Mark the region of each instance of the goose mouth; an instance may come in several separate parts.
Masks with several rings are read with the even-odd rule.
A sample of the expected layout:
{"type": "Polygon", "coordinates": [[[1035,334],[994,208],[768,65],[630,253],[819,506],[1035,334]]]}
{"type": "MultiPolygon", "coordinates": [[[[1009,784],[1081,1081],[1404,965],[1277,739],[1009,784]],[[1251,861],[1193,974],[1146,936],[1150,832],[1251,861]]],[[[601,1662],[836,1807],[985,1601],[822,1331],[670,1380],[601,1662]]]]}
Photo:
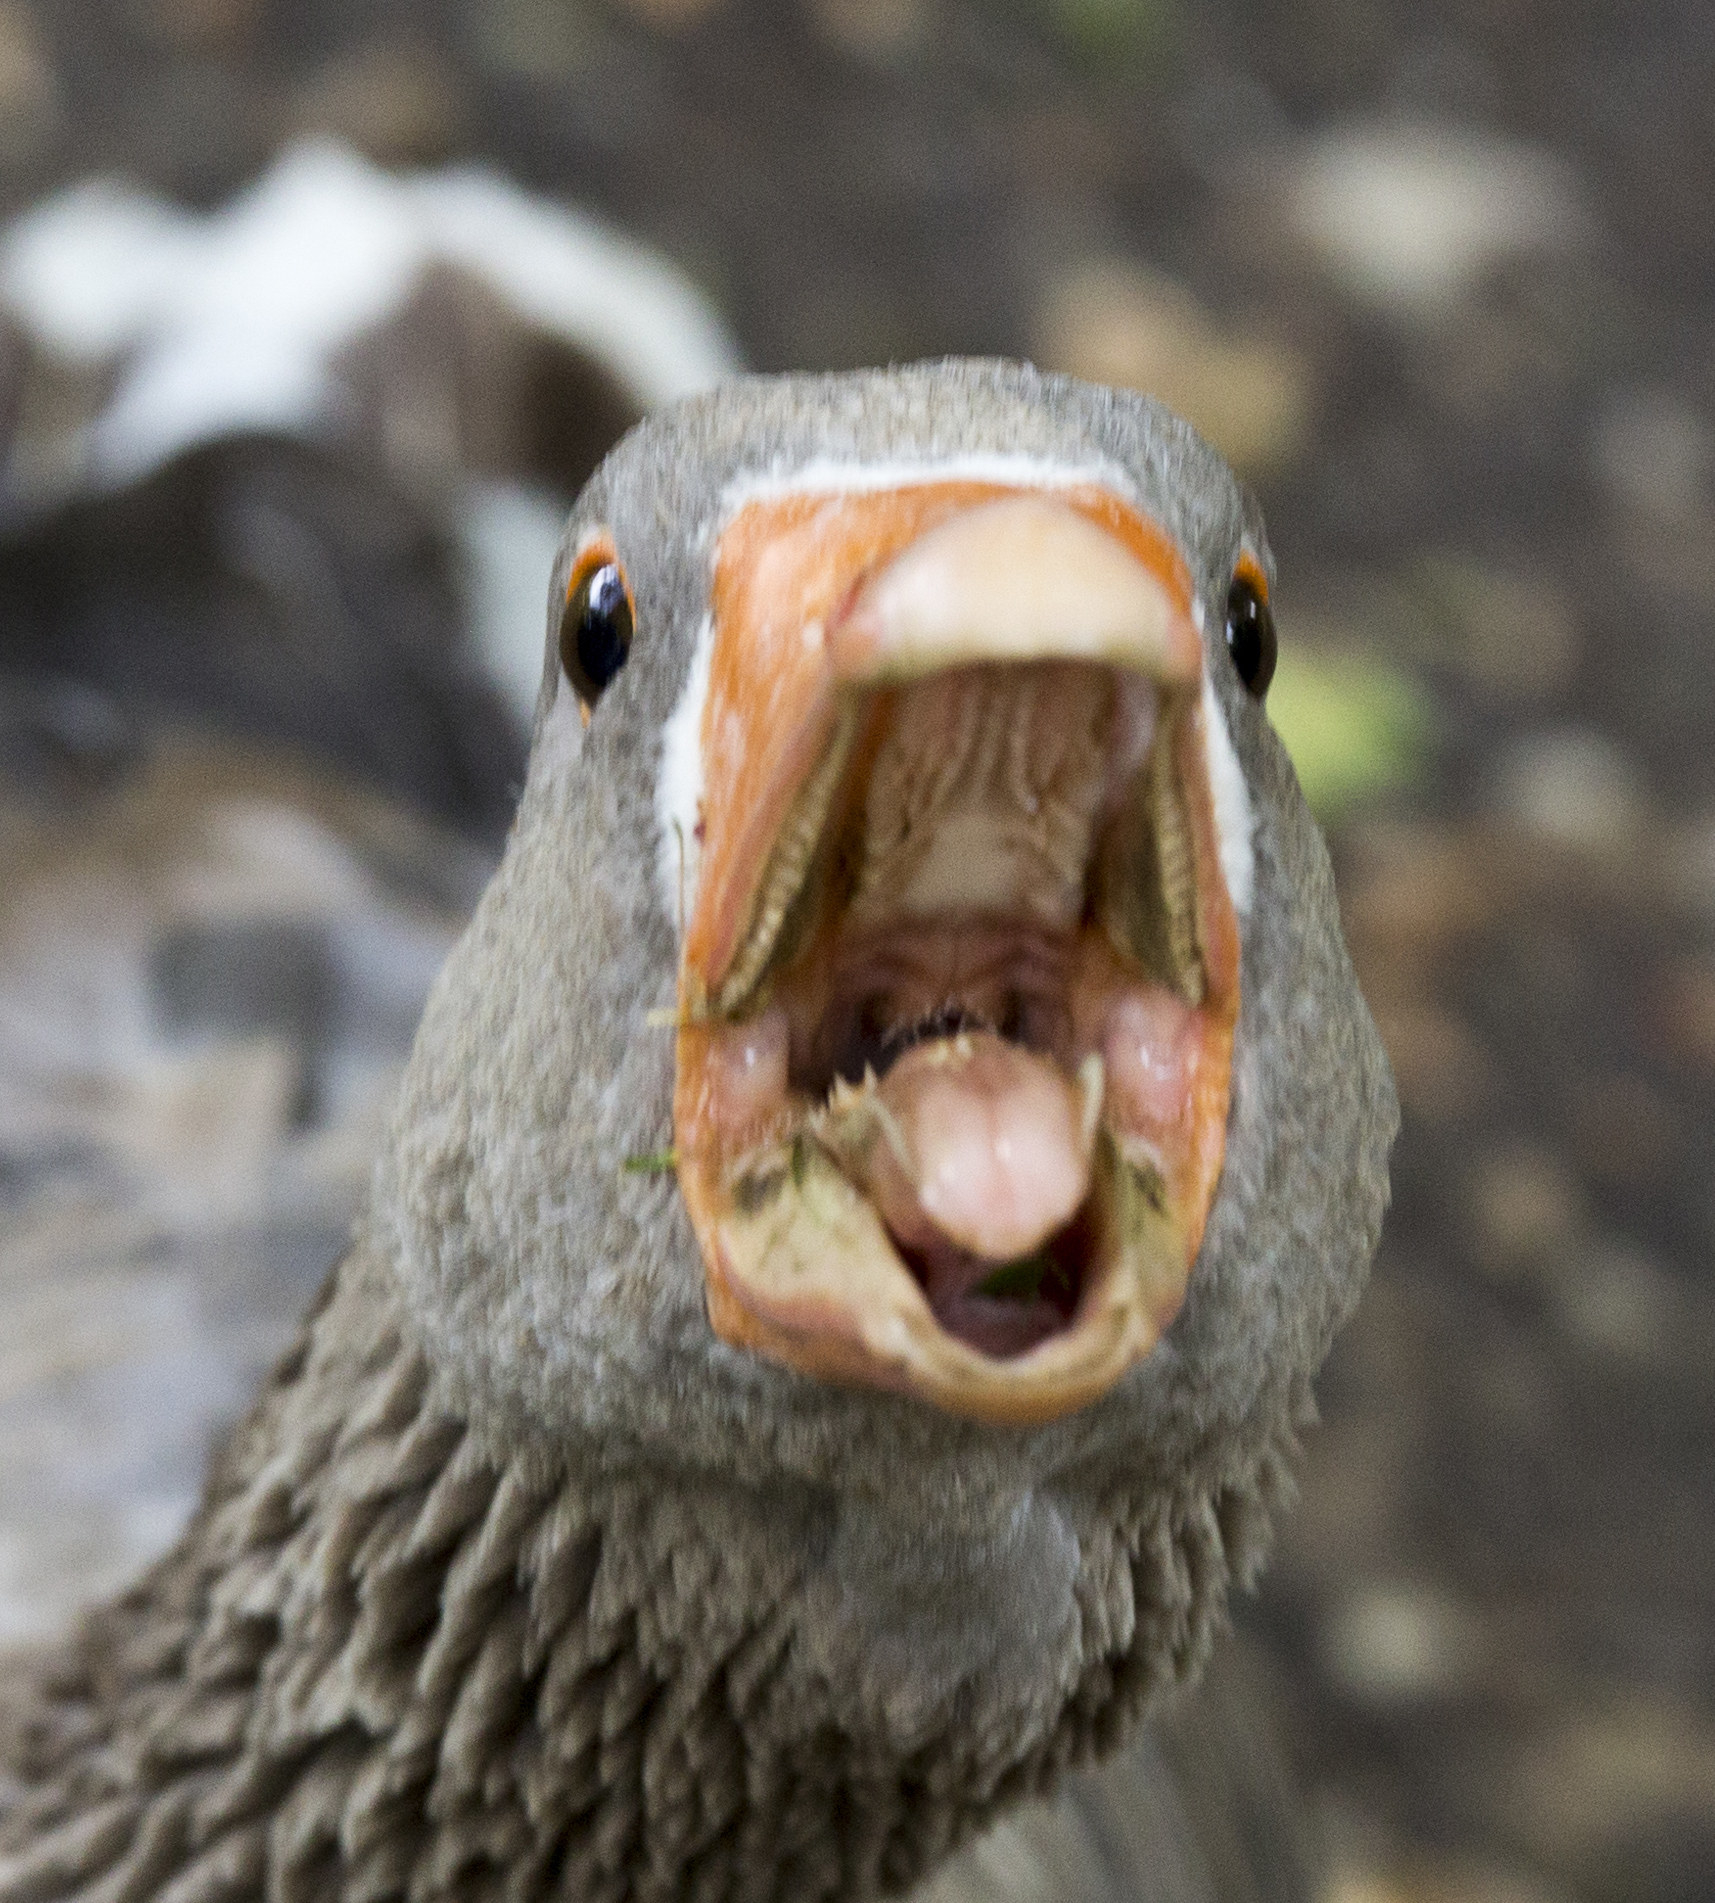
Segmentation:
{"type": "Polygon", "coordinates": [[[753,504],[728,527],[716,556],[714,653],[702,724],[701,860],[682,961],[675,1122],[679,1177],[704,1256],[710,1318],[717,1335],[815,1376],[902,1390],[969,1418],[1018,1424],[1050,1420],[1094,1399],[1153,1347],[1181,1304],[1221,1163],[1238,992],[1238,929],[1221,867],[1203,724],[1202,654],[1183,565],[1162,534],[1103,489],[1013,493],[950,485],[753,504]]]}

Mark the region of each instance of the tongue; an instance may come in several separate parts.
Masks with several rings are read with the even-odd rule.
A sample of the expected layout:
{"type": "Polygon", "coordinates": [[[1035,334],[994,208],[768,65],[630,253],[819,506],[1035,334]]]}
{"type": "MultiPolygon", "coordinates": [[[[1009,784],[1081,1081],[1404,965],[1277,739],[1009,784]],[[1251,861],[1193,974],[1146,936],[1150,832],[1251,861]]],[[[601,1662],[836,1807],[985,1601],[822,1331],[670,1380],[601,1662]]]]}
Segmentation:
{"type": "Polygon", "coordinates": [[[1083,1092],[1054,1062],[983,1032],[918,1045],[893,1064],[878,1088],[889,1138],[869,1148],[865,1189],[897,1242],[941,1257],[950,1250],[971,1259],[972,1280],[980,1280],[988,1267],[1026,1257],[1066,1225],[1088,1194],[1091,1148],[1083,1092]]]}

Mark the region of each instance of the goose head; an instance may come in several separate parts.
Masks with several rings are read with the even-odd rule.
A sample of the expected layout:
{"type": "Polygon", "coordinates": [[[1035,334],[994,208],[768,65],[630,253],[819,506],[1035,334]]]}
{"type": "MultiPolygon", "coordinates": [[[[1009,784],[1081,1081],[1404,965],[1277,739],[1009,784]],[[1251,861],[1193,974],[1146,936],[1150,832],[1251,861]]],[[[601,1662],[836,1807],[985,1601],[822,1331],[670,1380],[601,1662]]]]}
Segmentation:
{"type": "Polygon", "coordinates": [[[1214,452],[1156,403],[1009,366],[959,362],[884,372],[743,380],[654,415],[613,450],[574,508],[553,580],[533,754],[504,863],[431,997],[378,1177],[369,1229],[447,1405],[492,1438],[723,1507],[789,1583],[792,1658],[828,1723],[904,1751],[955,1729],[1011,1740],[993,1763],[1020,1764],[1077,1703],[1121,1706],[1196,1662],[1228,1580],[1253,1566],[1313,1373],[1354,1299],[1378,1237],[1396,1110],[1384,1059],[1343,948],[1327,856],[1266,713],[1272,561],[1255,506],[1214,452]]]}

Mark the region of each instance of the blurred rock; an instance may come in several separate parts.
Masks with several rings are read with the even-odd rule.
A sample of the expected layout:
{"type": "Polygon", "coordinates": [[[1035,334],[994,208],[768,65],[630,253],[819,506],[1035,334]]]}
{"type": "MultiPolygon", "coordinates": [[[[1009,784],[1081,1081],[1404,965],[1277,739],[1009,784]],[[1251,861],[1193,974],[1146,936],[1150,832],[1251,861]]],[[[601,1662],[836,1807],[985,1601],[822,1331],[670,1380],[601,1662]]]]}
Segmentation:
{"type": "MultiPolygon", "coordinates": [[[[1344,912],[1353,948],[1368,974],[1370,959],[1389,970],[1399,961],[1409,961],[1406,990],[1421,990],[1428,982],[1423,959],[1436,957],[1494,920],[1507,893],[1484,841],[1466,832],[1420,820],[1370,818],[1355,823],[1342,835],[1344,912]]],[[[1373,980],[1381,990],[1397,991],[1380,968],[1373,980]]]]}
{"type": "Polygon", "coordinates": [[[1674,391],[1660,388],[1620,391],[1607,398],[1593,425],[1590,452],[1594,474],[1614,500],[1666,527],[1682,526],[1707,513],[1715,502],[1715,432],[1706,416],[1674,391]]]}
{"type": "Polygon", "coordinates": [[[1363,1867],[1337,1869],[1322,1892],[1319,1903],[1571,1903],[1563,1892],[1532,1873],[1484,1859],[1449,1857],[1432,1858],[1417,1854],[1400,1870],[1378,1871],[1363,1867]]]}
{"type": "Polygon", "coordinates": [[[1566,690],[1578,666],[1580,645],[1572,604],[1566,588],[1551,576],[1503,568],[1460,555],[1436,554],[1421,558],[1412,578],[1429,608],[1436,638],[1435,655],[1488,692],[1520,699],[1546,700],[1566,690]]]}
{"type": "Polygon", "coordinates": [[[933,28],[933,0],[810,0],[809,15],[820,35],[833,47],[854,57],[881,65],[920,49],[933,28]]]}
{"type": "Polygon", "coordinates": [[[616,0],[616,5],[653,30],[670,33],[690,28],[727,4],[725,0],[616,0]]]}
{"type": "Polygon", "coordinates": [[[1645,1367],[1672,1363],[1683,1340],[1684,1309],[1672,1278],[1642,1250],[1623,1240],[1597,1240],[1574,1251],[1557,1269],[1551,1286],[1555,1309],[1566,1332],[1592,1352],[1645,1367]]]}
{"type": "Polygon", "coordinates": [[[1665,896],[1677,912],[1715,925],[1715,812],[1694,812],[1664,824],[1661,833],[1661,861],[1665,896]]]}
{"type": "Polygon", "coordinates": [[[1034,330],[1036,359],[1046,368],[1154,394],[1193,423],[1240,470],[1252,475],[1291,462],[1304,442],[1312,409],[1312,373],[1308,362],[1282,342],[1224,327],[1202,310],[1188,291],[1166,278],[1122,261],[1097,259],[1060,275],[1037,314],[1034,330]]]}
{"type": "Polygon", "coordinates": [[[1651,1082],[1636,1073],[1607,1073],[1581,1078],[1569,1096],[1569,1121],[1582,1175],[1598,1185],[1623,1191],[1660,1190],[1673,1178],[1685,1151],[1686,1133],[1682,1116],[1651,1082]]]}
{"type": "Polygon", "coordinates": [[[1461,1119],[1472,1122],[1493,1107],[1501,1074],[1495,1061],[1462,1018],[1434,1002],[1391,998],[1384,993],[1371,999],[1377,1025],[1392,1065],[1403,1111],[1408,1117],[1442,1124],[1461,1119]]]}
{"type": "Polygon", "coordinates": [[[511,483],[483,483],[470,486],[460,516],[465,595],[473,644],[491,678],[503,687],[521,724],[532,722],[544,677],[546,601],[541,577],[551,573],[566,519],[566,490],[511,483]]]}
{"type": "Polygon", "coordinates": [[[438,51],[423,43],[382,41],[343,54],[309,81],[289,112],[294,134],[322,134],[342,139],[379,164],[398,165],[429,162],[449,155],[464,141],[470,120],[457,72],[438,51]]]}
{"type": "Polygon", "coordinates": [[[128,1168],[154,1180],[144,1205],[155,1219],[183,1225],[212,1226],[242,1219],[261,1198],[272,1159],[294,1121],[303,1085],[300,1054],[282,1039],[243,1039],[194,1051],[135,1051],[122,1073],[116,1066],[102,1124],[106,1140],[128,1168]]]}
{"type": "Polygon", "coordinates": [[[1588,227],[1577,189],[1562,160],[1547,150],[1432,121],[1376,122],[1337,126],[1307,141],[1283,183],[1287,215],[1353,297],[1411,317],[1439,316],[1453,309],[1484,272],[1500,261],[1572,244],[1588,227]]]}
{"type": "Polygon", "coordinates": [[[1655,1030],[1664,1054],[1707,1075],[1715,1075],[1715,960],[1689,955],[1667,961],[1650,986],[1647,1001],[1655,1030]]]}
{"type": "Polygon", "coordinates": [[[143,57],[124,57],[124,81],[109,80],[104,88],[117,122],[96,147],[102,153],[123,152],[122,170],[128,176],[147,179],[158,189],[189,202],[210,203],[262,169],[272,154],[280,121],[279,100],[272,85],[255,83],[240,60],[211,57],[148,57],[148,48],[126,49],[143,57]]]}
{"type": "Polygon", "coordinates": [[[1545,843],[1600,859],[1614,860],[1634,850],[1650,818],[1648,795],[1638,768],[1618,741],[1593,729],[1568,727],[1523,734],[1507,744],[1496,762],[1493,785],[1496,813],[1545,843]]]}
{"type": "Polygon", "coordinates": [[[61,92],[49,45],[27,0],[0,0],[0,169],[21,168],[39,157],[59,131],[62,117],[61,92]]]}
{"type": "Polygon", "coordinates": [[[192,1289],[152,1268],[159,1232],[98,1202],[72,1200],[13,1217],[0,1240],[0,1280],[8,1317],[0,1368],[0,1645],[46,1632],[88,1597],[115,1589],[169,1545],[190,1510],[210,1431],[242,1403],[238,1372],[208,1353],[192,1289]]]}
{"type": "Polygon", "coordinates": [[[1558,1155],[1517,1143],[1475,1162],[1465,1194],[1474,1252],[1478,1265],[1501,1279],[1532,1273],[1577,1244],[1586,1224],[1585,1196],[1577,1179],[1558,1155]]]}
{"type": "Polygon", "coordinates": [[[279,1035],[309,1049],[326,1045],[332,1032],[338,979],[327,934],[316,922],[289,918],[211,919],[172,927],[157,941],[151,956],[150,986],[164,1030],[174,1036],[247,1038],[279,1035]]]}
{"type": "Polygon", "coordinates": [[[1590,1871],[1611,1853],[1688,1823],[1715,1831],[1715,1726],[1694,1709],[1674,1702],[1632,1697],[1604,1709],[1583,1711],[1536,1739],[1523,1756],[1516,1782],[1501,1796],[1511,1824],[1538,1853],[1562,1866],[1590,1871]]]}
{"type": "Polygon", "coordinates": [[[139,759],[142,742],[137,724],[108,695],[75,681],[55,676],[22,676],[0,670],[0,786],[6,799],[35,806],[69,805],[113,786],[139,759]]]}
{"type": "MultiPolygon", "coordinates": [[[[290,740],[493,838],[510,818],[541,669],[545,594],[558,532],[571,499],[610,445],[652,405],[707,386],[737,366],[731,341],[706,299],[662,258],[591,221],[475,169],[389,177],[344,146],[313,140],[287,151],[261,180],[219,211],[200,217],[116,184],[85,184],[38,206],[0,238],[0,297],[15,423],[4,473],[17,504],[11,528],[0,518],[0,595],[9,667],[265,737],[290,740]]],[[[447,142],[413,106],[439,96],[439,56],[372,43],[323,73],[311,116],[397,158],[447,142]]]]}
{"type": "Polygon", "coordinates": [[[202,53],[217,52],[228,53],[252,41],[263,16],[264,0],[130,0],[128,11],[138,26],[152,37],[189,52],[202,53]]]}
{"type": "Polygon", "coordinates": [[[1320,1641],[1326,1668],[1336,1685],[1353,1701],[1382,1710],[1457,1698],[1475,1689],[1485,1670],[1485,1641],[1477,1617],[1427,1581],[1358,1586],[1331,1608],[1320,1641]]]}
{"type": "Polygon", "coordinates": [[[469,14],[468,25],[479,61],[487,68],[503,75],[541,84],[562,83],[579,71],[606,42],[609,30],[587,0],[492,0],[469,14]]]}

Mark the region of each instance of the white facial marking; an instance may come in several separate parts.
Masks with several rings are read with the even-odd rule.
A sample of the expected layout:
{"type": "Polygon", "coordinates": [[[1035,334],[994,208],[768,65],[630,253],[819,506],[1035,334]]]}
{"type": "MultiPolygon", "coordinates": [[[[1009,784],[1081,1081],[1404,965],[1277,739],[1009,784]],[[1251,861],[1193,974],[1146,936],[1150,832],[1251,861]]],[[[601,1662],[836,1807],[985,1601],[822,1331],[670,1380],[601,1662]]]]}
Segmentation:
{"type": "Polygon", "coordinates": [[[1253,836],[1254,819],[1248,788],[1210,677],[1205,670],[1202,689],[1205,747],[1221,866],[1235,912],[1242,918],[1248,917],[1253,900],[1255,872],[1253,836]]]}
{"type": "Polygon", "coordinates": [[[800,465],[748,472],[736,478],[723,493],[720,518],[727,520],[750,502],[771,500],[787,494],[860,494],[933,483],[968,482],[1020,488],[1063,489],[1087,485],[1104,488],[1125,499],[1137,501],[1137,485],[1119,465],[1106,462],[1070,463],[1018,453],[978,453],[927,462],[889,461],[869,463],[818,457],[800,465]]]}
{"type": "Polygon", "coordinates": [[[680,929],[694,909],[700,872],[701,842],[699,834],[704,788],[702,741],[703,717],[708,694],[714,637],[712,617],[705,617],[699,632],[686,682],[676,707],[665,724],[656,793],[658,826],[658,876],[668,915],[680,929]]]}

